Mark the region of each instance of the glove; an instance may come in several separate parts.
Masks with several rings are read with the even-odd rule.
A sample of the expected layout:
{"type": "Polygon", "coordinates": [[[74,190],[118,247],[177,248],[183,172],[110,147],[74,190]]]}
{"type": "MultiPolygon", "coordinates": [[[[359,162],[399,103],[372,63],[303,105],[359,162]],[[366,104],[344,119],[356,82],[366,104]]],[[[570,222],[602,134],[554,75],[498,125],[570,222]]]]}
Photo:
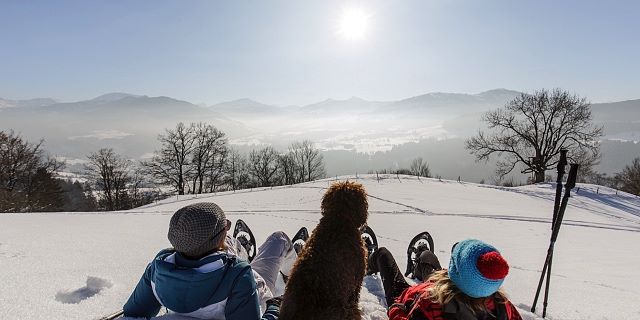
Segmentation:
{"type": "Polygon", "coordinates": [[[275,306],[279,309],[282,303],[283,297],[284,296],[277,296],[279,297],[274,297],[266,301],[267,308],[269,308],[269,306],[275,306]]]}
{"type": "Polygon", "coordinates": [[[279,317],[280,307],[283,299],[282,296],[278,296],[280,297],[275,297],[270,299],[266,301],[266,309],[267,309],[261,318],[261,320],[277,320],[279,317]]]}

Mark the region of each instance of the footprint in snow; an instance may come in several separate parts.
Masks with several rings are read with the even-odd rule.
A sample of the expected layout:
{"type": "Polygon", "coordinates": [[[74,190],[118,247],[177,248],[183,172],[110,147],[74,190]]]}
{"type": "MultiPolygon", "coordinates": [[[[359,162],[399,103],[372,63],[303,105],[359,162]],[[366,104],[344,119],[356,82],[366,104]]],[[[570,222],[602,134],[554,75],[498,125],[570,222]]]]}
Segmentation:
{"type": "Polygon", "coordinates": [[[0,243],[0,257],[14,258],[15,259],[24,258],[25,256],[26,255],[20,252],[11,252],[6,250],[7,245],[0,243]],[[4,250],[3,248],[4,246],[4,250]]]}
{"type": "Polygon", "coordinates": [[[112,283],[108,280],[97,277],[89,276],[86,281],[86,285],[82,287],[75,290],[62,290],[57,293],[55,297],[56,301],[66,304],[77,304],[84,300],[93,296],[99,293],[104,289],[112,287],[112,283]]]}

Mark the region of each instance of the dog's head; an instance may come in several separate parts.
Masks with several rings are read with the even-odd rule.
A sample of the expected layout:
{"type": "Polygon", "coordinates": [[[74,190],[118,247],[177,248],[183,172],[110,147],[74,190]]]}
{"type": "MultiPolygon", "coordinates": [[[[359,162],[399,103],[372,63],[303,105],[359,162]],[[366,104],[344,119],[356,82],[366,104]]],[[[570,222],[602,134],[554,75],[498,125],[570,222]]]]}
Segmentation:
{"type": "Polygon", "coordinates": [[[323,197],[321,208],[323,217],[339,219],[356,227],[360,227],[366,223],[368,212],[367,194],[363,186],[358,183],[346,181],[332,184],[323,197]]]}

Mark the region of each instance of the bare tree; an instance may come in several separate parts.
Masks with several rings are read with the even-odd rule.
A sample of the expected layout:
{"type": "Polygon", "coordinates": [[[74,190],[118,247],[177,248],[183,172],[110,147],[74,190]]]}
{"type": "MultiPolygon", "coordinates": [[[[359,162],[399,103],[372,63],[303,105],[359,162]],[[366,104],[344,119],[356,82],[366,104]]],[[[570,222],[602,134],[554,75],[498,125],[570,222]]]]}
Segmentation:
{"type": "Polygon", "coordinates": [[[295,164],[295,170],[296,182],[306,182],[316,180],[325,177],[325,170],[323,161],[323,157],[319,150],[315,148],[313,142],[307,140],[303,140],[305,141],[292,143],[289,148],[289,152],[295,164]]]}
{"type": "Polygon", "coordinates": [[[131,182],[130,171],[130,162],[119,155],[110,148],[103,148],[93,153],[88,156],[89,162],[86,167],[87,171],[91,175],[96,190],[102,191],[102,201],[98,201],[104,203],[104,208],[109,211],[116,210],[127,209],[128,205],[126,204],[127,196],[127,185],[131,182]]]}
{"type": "Polygon", "coordinates": [[[27,210],[32,211],[54,211],[59,203],[57,196],[61,189],[53,181],[53,174],[63,167],[64,163],[47,156],[42,149],[43,141],[33,144],[23,139],[12,131],[6,132],[0,130],[0,211],[9,212],[14,212],[27,210]]]}
{"type": "Polygon", "coordinates": [[[299,142],[293,142],[288,148],[288,155],[292,161],[293,168],[292,169],[294,183],[300,183],[305,181],[305,177],[307,176],[307,172],[305,164],[306,162],[304,156],[302,144],[299,142]]]}
{"type": "Polygon", "coordinates": [[[192,189],[193,193],[203,193],[206,184],[210,184],[210,192],[214,191],[216,183],[223,170],[222,170],[227,151],[227,140],[224,133],[213,126],[201,122],[193,125],[194,142],[193,153],[191,161],[192,189]]]}
{"type": "Polygon", "coordinates": [[[621,190],[636,195],[640,195],[640,157],[638,157],[633,160],[632,164],[625,167],[622,172],[616,174],[614,179],[615,183],[619,186],[621,190]]]}
{"type": "Polygon", "coordinates": [[[28,193],[28,205],[25,209],[34,212],[46,212],[61,211],[65,204],[66,199],[64,190],[62,188],[59,180],[55,178],[51,172],[49,172],[44,168],[39,168],[36,172],[32,179],[31,187],[28,193]]]}
{"type": "Polygon", "coordinates": [[[152,175],[159,183],[173,186],[180,195],[184,195],[187,188],[187,179],[191,173],[191,158],[195,143],[194,126],[186,126],[182,123],[179,123],[174,130],[167,129],[165,133],[158,136],[161,146],[160,150],[156,150],[151,160],[142,163],[148,173],[152,175]]]}
{"type": "Polygon", "coordinates": [[[12,131],[6,132],[0,130],[0,188],[9,191],[27,188],[31,179],[38,169],[44,169],[48,172],[52,173],[62,168],[64,164],[46,155],[42,147],[44,140],[39,141],[36,145],[26,141],[12,131]]]}
{"type": "Polygon", "coordinates": [[[314,147],[313,142],[306,140],[302,142],[303,146],[303,152],[306,164],[306,181],[313,181],[325,177],[325,170],[323,161],[323,157],[318,149],[314,147]]]}
{"type": "Polygon", "coordinates": [[[64,204],[60,211],[71,212],[87,212],[96,211],[97,207],[97,203],[92,193],[90,188],[86,188],[81,183],[77,181],[57,179],[57,183],[63,191],[64,204]]]}
{"type": "Polygon", "coordinates": [[[260,187],[269,186],[273,186],[276,181],[278,166],[278,154],[274,148],[270,146],[257,150],[253,150],[249,156],[248,166],[250,175],[260,187]]]}
{"type": "Polygon", "coordinates": [[[299,168],[296,164],[293,154],[290,152],[278,156],[280,157],[278,158],[281,184],[288,185],[294,184],[298,182],[296,173],[296,169],[299,168]]]}
{"type": "Polygon", "coordinates": [[[600,158],[600,153],[592,153],[585,150],[577,150],[571,159],[573,163],[579,164],[579,167],[577,177],[577,182],[582,183],[590,183],[595,180],[599,179],[599,173],[595,170],[595,166],[599,164],[600,158]]]}
{"type": "Polygon", "coordinates": [[[243,188],[247,186],[249,182],[249,175],[247,169],[247,161],[245,157],[235,150],[230,150],[227,158],[226,159],[225,166],[226,180],[228,185],[235,191],[235,190],[243,188]]]}
{"type": "Polygon", "coordinates": [[[426,177],[431,177],[431,174],[429,166],[427,162],[422,159],[424,158],[419,157],[414,159],[413,159],[410,166],[410,171],[412,175],[426,177]]]}
{"type": "Polygon", "coordinates": [[[154,191],[147,191],[143,188],[147,183],[145,175],[139,170],[132,170],[129,176],[130,177],[129,182],[126,193],[127,197],[127,208],[133,208],[141,206],[152,202],[158,196],[158,192],[154,191]]]}
{"type": "Polygon", "coordinates": [[[215,192],[217,189],[217,187],[224,184],[225,172],[225,166],[227,159],[229,151],[226,145],[225,145],[220,148],[216,152],[212,154],[211,163],[208,169],[208,173],[207,177],[208,181],[209,192],[215,192]]]}
{"type": "Polygon", "coordinates": [[[585,99],[561,90],[557,89],[551,91],[543,90],[530,94],[522,94],[508,103],[501,109],[488,112],[482,118],[493,132],[487,134],[481,131],[476,136],[466,140],[466,147],[475,156],[477,161],[487,161],[491,155],[496,154],[500,157],[497,170],[498,175],[504,176],[512,171],[518,165],[524,166],[523,173],[534,173],[534,182],[543,182],[545,178],[545,171],[555,168],[558,162],[560,149],[569,149],[569,159],[573,160],[578,155],[590,154],[596,160],[599,156],[599,147],[598,138],[602,136],[603,128],[592,125],[592,117],[589,104],[585,99]]]}

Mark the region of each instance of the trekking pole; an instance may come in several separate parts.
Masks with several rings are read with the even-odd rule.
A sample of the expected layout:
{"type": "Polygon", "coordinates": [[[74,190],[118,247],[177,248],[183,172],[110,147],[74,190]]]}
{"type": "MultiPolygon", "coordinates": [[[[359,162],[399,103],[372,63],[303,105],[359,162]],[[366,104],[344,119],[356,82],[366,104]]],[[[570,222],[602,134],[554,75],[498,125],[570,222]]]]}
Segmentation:
{"type": "MultiPolygon", "coordinates": [[[[565,191],[560,208],[558,212],[557,221],[556,225],[555,230],[552,235],[552,245],[555,245],[559,231],[568,202],[570,195],[571,190],[575,187],[577,175],[577,171],[579,166],[578,164],[571,164],[571,165],[566,185],[565,186],[565,191]]],[[[552,248],[547,273],[547,277],[545,291],[545,295],[543,303],[543,319],[546,315],[547,306],[548,300],[548,295],[550,283],[550,279],[553,256],[553,250],[552,248]]]]}
{"type": "MultiPolygon", "coordinates": [[[[551,228],[552,232],[551,241],[552,241],[554,229],[555,229],[557,213],[560,206],[562,195],[562,190],[563,186],[562,184],[563,178],[565,171],[565,167],[567,163],[566,157],[567,153],[567,149],[560,149],[560,158],[557,166],[557,170],[558,174],[557,176],[556,193],[554,203],[554,207],[552,215],[552,219],[551,228]]],[[[540,291],[544,280],[544,276],[547,270],[549,260],[549,256],[553,254],[548,251],[537,288],[533,304],[531,308],[531,312],[535,312],[536,305],[538,300],[540,291]]]]}
{"type": "Polygon", "coordinates": [[[99,319],[102,320],[112,320],[116,319],[120,317],[124,314],[123,310],[121,310],[119,311],[101,318],[99,319]]]}
{"type": "Polygon", "coordinates": [[[566,160],[568,149],[560,149],[560,159],[557,166],[557,171],[558,173],[557,178],[556,191],[552,221],[551,227],[552,231],[555,226],[556,219],[562,196],[562,192],[563,184],[562,186],[563,177],[565,173],[565,168],[567,164],[567,158],[566,160]]]}
{"type": "Polygon", "coordinates": [[[535,312],[535,308],[538,300],[542,285],[546,275],[545,297],[543,304],[543,317],[546,317],[546,310],[548,299],[548,295],[554,248],[555,244],[564,215],[570,194],[571,189],[575,187],[577,172],[579,165],[572,163],[565,188],[565,192],[558,211],[558,216],[553,226],[550,244],[548,250],[547,254],[533,303],[531,308],[531,312],[535,312]]]}

